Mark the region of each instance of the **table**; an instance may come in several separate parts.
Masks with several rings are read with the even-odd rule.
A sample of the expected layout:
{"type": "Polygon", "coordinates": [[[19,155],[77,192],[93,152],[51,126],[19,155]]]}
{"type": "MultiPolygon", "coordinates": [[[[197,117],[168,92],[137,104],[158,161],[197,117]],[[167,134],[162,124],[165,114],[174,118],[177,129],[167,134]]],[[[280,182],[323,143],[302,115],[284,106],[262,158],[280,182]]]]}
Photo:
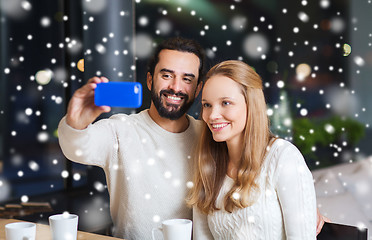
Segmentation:
{"type": "MultiPolygon", "coordinates": [[[[52,238],[50,230],[49,225],[41,224],[37,223],[36,226],[36,240],[52,240],[52,238]]],[[[79,240],[118,240],[121,238],[116,238],[102,235],[89,233],[80,231],[78,231],[77,238],[79,240]]],[[[5,240],[5,225],[9,223],[18,222],[20,222],[20,220],[12,219],[0,219],[0,240],[5,240]]]]}

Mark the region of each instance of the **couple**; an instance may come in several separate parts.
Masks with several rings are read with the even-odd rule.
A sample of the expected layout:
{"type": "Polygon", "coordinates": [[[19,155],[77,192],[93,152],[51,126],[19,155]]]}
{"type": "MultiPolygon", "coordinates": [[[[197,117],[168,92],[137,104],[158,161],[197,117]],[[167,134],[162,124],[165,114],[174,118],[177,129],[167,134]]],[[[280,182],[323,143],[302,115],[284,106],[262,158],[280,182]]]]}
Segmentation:
{"type": "Polygon", "coordinates": [[[202,88],[204,53],[198,42],[181,38],[173,38],[165,41],[157,47],[147,73],[147,86],[151,93],[151,107],[137,114],[117,114],[92,124],[101,113],[110,111],[110,107],[98,107],[94,105],[94,90],[97,84],[109,79],[95,77],[75,92],[69,104],[66,115],[59,124],[58,131],[61,148],[68,159],[80,163],[102,167],[105,172],[110,199],[110,211],[114,226],[114,235],[129,240],[151,238],[151,228],[158,226],[160,221],[173,218],[188,218],[194,221],[194,239],[249,239],[245,236],[254,239],[314,239],[324,223],[321,215],[317,213],[314,188],[311,175],[300,152],[291,144],[270,134],[261,79],[252,68],[240,61],[225,61],[213,67],[207,74],[202,96],[202,122],[185,114],[202,88]],[[187,205],[194,207],[192,212],[187,205]]]}

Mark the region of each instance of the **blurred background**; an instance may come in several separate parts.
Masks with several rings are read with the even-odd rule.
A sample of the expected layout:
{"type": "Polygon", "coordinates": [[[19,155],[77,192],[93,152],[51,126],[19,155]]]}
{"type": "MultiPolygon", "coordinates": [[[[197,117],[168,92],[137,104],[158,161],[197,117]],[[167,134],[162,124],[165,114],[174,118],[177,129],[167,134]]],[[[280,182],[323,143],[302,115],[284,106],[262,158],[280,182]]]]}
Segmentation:
{"type": "MultiPolygon", "coordinates": [[[[75,164],[65,159],[58,145],[57,126],[74,91],[85,83],[92,76],[106,76],[112,81],[136,81],[142,83],[144,89],[143,104],[140,109],[125,109],[115,108],[103,118],[117,112],[132,113],[148,108],[150,104],[150,95],[145,83],[147,62],[157,44],[168,37],[180,36],[198,40],[207,52],[207,69],[222,60],[237,59],[250,64],[263,78],[272,131],[276,134],[293,142],[302,152],[310,169],[315,170],[344,163],[353,163],[372,155],[372,97],[370,92],[372,88],[372,0],[302,0],[290,1],[268,0],[56,0],[0,0],[0,207],[0,217],[9,217],[44,222],[51,213],[46,213],[41,210],[20,213],[19,209],[31,202],[49,203],[51,212],[69,211],[80,215],[79,229],[106,234],[110,224],[109,205],[105,177],[101,169],[75,164]]],[[[188,113],[199,118],[200,105],[197,101],[188,113]]]]}

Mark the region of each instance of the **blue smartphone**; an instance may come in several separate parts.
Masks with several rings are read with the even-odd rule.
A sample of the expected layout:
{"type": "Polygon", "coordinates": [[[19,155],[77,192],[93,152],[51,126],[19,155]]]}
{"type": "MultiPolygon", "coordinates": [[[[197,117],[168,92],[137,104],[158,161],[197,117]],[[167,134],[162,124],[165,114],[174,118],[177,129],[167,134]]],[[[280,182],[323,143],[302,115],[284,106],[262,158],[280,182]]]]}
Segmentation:
{"type": "Polygon", "coordinates": [[[108,82],[104,83],[98,83],[95,92],[94,100],[96,105],[99,106],[122,107],[125,108],[139,108],[142,104],[142,85],[137,82],[108,82]]]}

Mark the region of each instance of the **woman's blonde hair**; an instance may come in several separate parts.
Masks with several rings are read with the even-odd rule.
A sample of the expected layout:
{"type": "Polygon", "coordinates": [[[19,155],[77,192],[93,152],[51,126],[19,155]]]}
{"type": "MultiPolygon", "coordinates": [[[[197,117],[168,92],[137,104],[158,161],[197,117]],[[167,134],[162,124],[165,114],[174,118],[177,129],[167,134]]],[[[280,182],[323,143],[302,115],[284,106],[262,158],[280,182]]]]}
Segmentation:
{"type": "MultiPolygon", "coordinates": [[[[213,76],[217,75],[221,75],[229,78],[240,84],[247,106],[247,119],[244,131],[243,145],[241,157],[241,163],[234,186],[227,194],[224,200],[224,207],[226,211],[231,212],[236,208],[244,208],[250,206],[254,203],[254,199],[250,197],[253,192],[259,190],[256,180],[260,173],[267,147],[272,136],[269,127],[269,121],[266,108],[266,103],[262,88],[262,82],[261,77],[257,74],[253,68],[243,62],[235,60],[228,60],[220,63],[211,68],[206,75],[206,81],[213,76]],[[239,193],[238,197],[233,193],[239,193]]],[[[211,132],[204,122],[203,127],[195,153],[194,160],[194,176],[193,181],[194,185],[190,192],[187,202],[190,206],[196,205],[203,213],[207,214],[219,209],[216,207],[216,200],[224,180],[227,173],[228,153],[226,142],[214,142],[211,132]]]]}

